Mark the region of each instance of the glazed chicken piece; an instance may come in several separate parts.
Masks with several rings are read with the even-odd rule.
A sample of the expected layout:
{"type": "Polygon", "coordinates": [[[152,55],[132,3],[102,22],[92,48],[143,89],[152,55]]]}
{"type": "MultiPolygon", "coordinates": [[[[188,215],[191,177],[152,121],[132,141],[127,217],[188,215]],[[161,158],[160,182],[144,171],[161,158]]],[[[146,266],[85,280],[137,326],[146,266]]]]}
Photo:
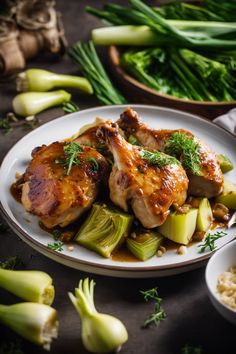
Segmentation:
{"type": "Polygon", "coordinates": [[[83,212],[89,208],[96,198],[101,180],[108,172],[108,166],[104,157],[93,148],[74,143],[73,149],[77,152],[73,155],[68,153],[68,147],[72,147],[70,143],[62,142],[55,142],[47,146],[45,145],[33,150],[32,155],[32,159],[29,164],[24,175],[24,181],[22,189],[22,203],[26,210],[38,216],[44,225],[48,228],[52,228],[58,225],[64,227],[79,217],[83,212]],[[73,161],[70,169],[69,165],[70,160],[74,160],[73,161]]]}
{"type": "Polygon", "coordinates": [[[97,135],[106,142],[114,158],[114,162],[109,179],[110,197],[114,204],[127,212],[130,204],[136,217],[137,217],[145,228],[153,228],[163,223],[169,214],[169,208],[173,205],[179,206],[184,203],[187,195],[188,179],[184,170],[179,162],[175,159],[165,154],[158,152],[149,152],[139,147],[130,144],[119,134],[117,125],[113,123],[112,125],[104,125],[98,129],[97,135]],[[155,156],[155,161],[150,159],[150,156],[155,156]]]}
{"type": "Polygon", "coordinates": [[[210,198],[222,193],[224,179],[215,153],[203,142],[190,132],[183,129],[175,130],[155,130],[142,123],[137,113],[129,107],[120,117],[117,123],[121,129],[125,132],[127,138],[131,135],[135,137],[140,145],[150,149],[154,149],[165,152],[178,158],[183,165],[187,173],[189,180],[189,185],[188,194],[195,196],[198,196],[210,198]],[[190,169],[189,161],[192,162],[188,153],[184,155],[184,150],[180,151],[177,151],[177,142],[175,146],[175,140],[180,142],[186,140],[182,144],[182,150],[187,139],[187,146],[191,146],[192,151],[197,148],[198,169],[196,169],[196,160],[195,163],[195,168],[190,169]],[[170,144],[172,144],[172,154],[170,150],[170,144]]]}

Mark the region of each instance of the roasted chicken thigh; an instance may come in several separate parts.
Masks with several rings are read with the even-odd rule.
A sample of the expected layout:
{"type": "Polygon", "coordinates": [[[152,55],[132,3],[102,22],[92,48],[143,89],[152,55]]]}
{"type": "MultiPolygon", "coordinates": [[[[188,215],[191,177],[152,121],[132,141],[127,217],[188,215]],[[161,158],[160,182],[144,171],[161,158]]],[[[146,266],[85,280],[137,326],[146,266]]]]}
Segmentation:
{"type": "Polygon", "coordinates": [[[114,162],[109,179],[110,198],[115,204],[127,212],[130,204],[136,217],[138,218],[144,227],[153,228],[163,223],[168,215],[171,205],[181,206],[184,203],[187,195],[188,179],[184,170],[179,162],[174,158],[162,153],[154,151],[147,151],[137,146],[134,146],[127,142],[119,133],[117,124],[106,124],[98,128],[97,135],[105,141],[114,158],[114,162]]]}
{"type": "Polygon", "coordinates": [[[71,146],[70,143],[62,142],[55,142],[47,146],[47,144],[33,150],[32,155],[32,159],[29,164],[23,177],[22,198],[22,203],[26,210],[38,216],[44,225],[49,228],[54,227],[58,225],[64,227],[79,217],[83,212],[89,208],[94,201],[97,195],[100,182],[106,176],[108,166],[104,157],[93,148],[75,143],[71,146]],[[72,147],[77,151],[74,155],[68,153],[68,147],[72,147]]]}
{"type": "Polygon", "coordinates": [[[203,196],[209,198],[217,195],[221,193],[223,186],[224,179],[216,156],[209,146],[188,131],[183,129],[175,130],[166,130],[168,129],[155,130],[142,123],[137,113],[129,107],[125,112],[121,114],[120,118],[117,122],[119,126],[125,133],[128,138],[131,135],[137,139],[137,143],[149,149],[154,149],[165,152],[178,158],[181,162],[187,173],[189,180],[189,185],[188,194],[195,196],[203,196]]]}

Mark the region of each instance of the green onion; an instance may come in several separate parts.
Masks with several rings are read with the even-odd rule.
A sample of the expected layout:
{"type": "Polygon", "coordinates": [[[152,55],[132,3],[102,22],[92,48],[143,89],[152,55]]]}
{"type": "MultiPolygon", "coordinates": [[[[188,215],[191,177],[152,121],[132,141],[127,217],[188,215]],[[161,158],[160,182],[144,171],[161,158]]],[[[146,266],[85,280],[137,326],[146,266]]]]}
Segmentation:
{"type": "Polygon", "coordinates": [[[52,284],[52,279],[47,273],[39,271],[30,271],[26,270],[20,271],[18,270],[0,269],[0,287],[10,292],[23,299],[23,300],[51,305],[54,299],[55,292],[54,287],[52,284]]]}
{"type": "Polygon", "coordinates": [[[67,92],[63,90],[57,90],[59,91],[43,92],[29,92],[18,94],[13,100],[13,108],[15,113],[21,116],[25,117],[34,115],[42,111],[55,106],[61,105],[66,102],[69,102],[72,96],[67,92]]]}
{"type": "Polygon", "coordinates": [[[12,305],[0,305],[0,322],[10,328],[18,334],[28,340],[49,350],[52,340],[57,337],[58,324],[57,315],[57,311],[48,305],[29,302],[24,303],[19,303],[12,305]]]}
{"type": "Polygon", "coordinates": [[[111,256],[111,254],[116,248],[122,244],[127,236],[133,220],[133,218],[131,215],[115,210],[109,209],[106,205],[94,204],[90,213],[88,217],[83,224],[80,229],[76,237],[76,241],[81,245],[98,253],[107,258],[111,256]]]}
{"type": "Polygon", "coordinates": [[[127,103],[125,99],[113,85],[107,74],[104,69],[102,64],[96,52],[96,50],[91,40],[90,42],[86,43],[82,43],[78,42],[70,49],[69,54],[74,61],[79,65],[85,77],[87,77],[93,88],[96,96],[100,102],[106,105],[119,104],[127,103]]]}
{"type": "Polygon", "coordinates": [[[65,75],[51,72],[46,70],[38,69],[29,69],[24,72],[18,74],[16,81],[17,87],[17,91],[21,92],[30,91],[38,91],[42,92],[51,90],[60,87],[68,87],[77,89],[88,94],[93,94],[93,89],[89,82],[86,78],[77,76],[69,75],[65,75]]]}
{"type": "Polygon", "coordinates": [[[236,48],[236,42],[235,38],[236,30],[236,25],[233,21],[232,23],[200,21],[189,21],[167,20],[163,17],[162,12],[148,6],[140,0],[129,0],[131,7],[125,7],[114,4],[109,4],[105,5],[105,11],[101,11],[88,7],[87,11],[99,17],[104,18],[110,22],[118,26],[112,29],[112,27],[93,31],[92,36],[95,44],[112,45],[153,45],[169,43],[179,47],[206,49],[214,49],[227,50],[236,48]],[[133,25],[130,27],[124,27],[120,25],[133,25]],[[139,30],[136,26],[142,26],[139,30]]]}
{"type": "Polygon", "coordinates": [[[121,347],[128,339],[128,333],[123,323],[118,319],[110,315],[99,313],[96,309],[94,303],[94,290],[95,282],[87,278],[83,280],[80,280],[78,288],[75,289],[75,296],[71,293],[69,293],[69,297],[80,316],[82,323],[82,341],[85,348],[89,351],[95,353],[108,353],[118,351],[121,347]]]}
{"type": "Polygon", "coordinates": [[[159,234],[154,232],[147,232],[139,234],[134,238],[127,238],[126,241],[127,248],[139,259],[143,261],[147,260],[155,255],[162,242],[163,238],[164,237],[159,234]]]}

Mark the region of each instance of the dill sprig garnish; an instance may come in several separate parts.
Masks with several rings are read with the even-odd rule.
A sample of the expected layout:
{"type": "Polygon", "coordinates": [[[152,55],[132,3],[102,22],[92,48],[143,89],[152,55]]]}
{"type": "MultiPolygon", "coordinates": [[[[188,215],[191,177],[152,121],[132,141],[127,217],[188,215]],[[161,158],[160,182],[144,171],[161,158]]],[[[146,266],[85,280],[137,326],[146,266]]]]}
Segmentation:
{"type": "Polygon", "coordinates": [[[154,300],[155,300],[154,312],[146,319],[143,326],[145,327],[145,328],[150,326],[150,325],[154,324],[157,326],[160,322],[166,318],[166,314],[161,305],[162,300],[159,296],[158,291],[157,293],[157,288],[153,288],[145,291],[140,291],[143,296],[145,301],[154,300]]]}
{"type": "Polygon", "coordinates": [[[215,245],[215,241],[220,238],[227,235],[227,233],[223,231],[219,231],[212,234],[208,233],[204,240],[204,243],[202,243],[199,245],[197,246],[201,249],[199,249],[199,253],[202,253],[208,250],[212,251],[216,249],[218,247],[215,245]]]}
{"type": "Polygon", "coordinates": [[[181,160],[184,168],[189,171],[196,175],[199,175],[201,168],[201,163],[199,151],[200,151],[200,146],[196,140],[192,136],[188,136],[184,133],[179,132],[175,132],[166,142],[165,147],[165,153],[169,154],[181,160]]]}
{"type": "Polygon", "coordinates": [[[64,168],[68,168],[67,169],[66,175],[68,176],[70,173],[71,169],[73,165],[77,165],[81,163],[80,159],[76,156],[79,154],[83,152],[83,150],[79,143],[73,142],[66,144],[63,149],[64,149],[64,153],[66,157],[65,159],[57,159],[56,158],[55,163],[62,165],[63,165],[64,168]]]}
{"type": "Polygon", "coordinates": [[[157,165],[158,167],[162,167],[169,164],[175,164],[180,163],[174,157],[168,156],[163,153],[156,151],[152,152],[147,150],[141,150],[140,153],[142,159],[147,161],[149,165],[157,165]]]}
{"type": "Polygon", "coordinates": [[[63,246],[64,246],[63,242],[59,241],[58,242],[50,243],[48,243],[47,247],[52,250],[60,252],[63,251],[63,246]]]}

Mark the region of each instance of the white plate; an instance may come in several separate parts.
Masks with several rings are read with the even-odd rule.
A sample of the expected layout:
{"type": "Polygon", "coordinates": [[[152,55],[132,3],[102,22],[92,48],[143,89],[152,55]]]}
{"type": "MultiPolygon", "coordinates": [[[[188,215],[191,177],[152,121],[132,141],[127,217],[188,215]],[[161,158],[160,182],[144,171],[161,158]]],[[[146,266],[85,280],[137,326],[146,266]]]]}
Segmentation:
{"type": "MultiPolygon", "coordinates": [[[[15,179],[16,171],[22,173],[25,169],[30,159],[32,149],[37,146],[69,137],[79,130],[79,128],[85,124],[93,122],[96,117],[116,120],[123,111],[127,105],[121,106],[108,106],[89,109],[61,117],[46,124],[33,131],[20,140],[9,152],[4,159],[0,172],[0,203],[3,213],[12,229],[28,244],[41,253],[65,265],[85,271],[104,275],[135,278],[142,277],[153,277],[170,275],[183,272],[197,267],[204,264],[211,254],[210,252],[201,254],[196,244],[189,247],[185,255],[178,255],[175,250],[170,250],[161,258],[156,257],[144,262],[124,262],[105,259],[95,253],[75,244],[75,249],[71,252],[64,245],[64,252],[51,251],[46,245],[52,242],[52,237],[38,226],[38,218],[25,211],[21,204],[15,201],[9,191],[10,186],[15,179]]],[[[235,153],[236,139],[229,133],[210,122],[190,114],[154,106],[132,105],[144,121],[154,128],[167,128],[171,129],[184,128],[189,130],[205,141],[218,153],[225,153],[236,167],[236,157],[235,153]]],[[[235,229],[227,230],[227,235],[217,241],[218,248],[232,240],[236,235],[235,229]]],[[[227,173],[227,179],[236,182],[235,171],[227,173]]]]}

